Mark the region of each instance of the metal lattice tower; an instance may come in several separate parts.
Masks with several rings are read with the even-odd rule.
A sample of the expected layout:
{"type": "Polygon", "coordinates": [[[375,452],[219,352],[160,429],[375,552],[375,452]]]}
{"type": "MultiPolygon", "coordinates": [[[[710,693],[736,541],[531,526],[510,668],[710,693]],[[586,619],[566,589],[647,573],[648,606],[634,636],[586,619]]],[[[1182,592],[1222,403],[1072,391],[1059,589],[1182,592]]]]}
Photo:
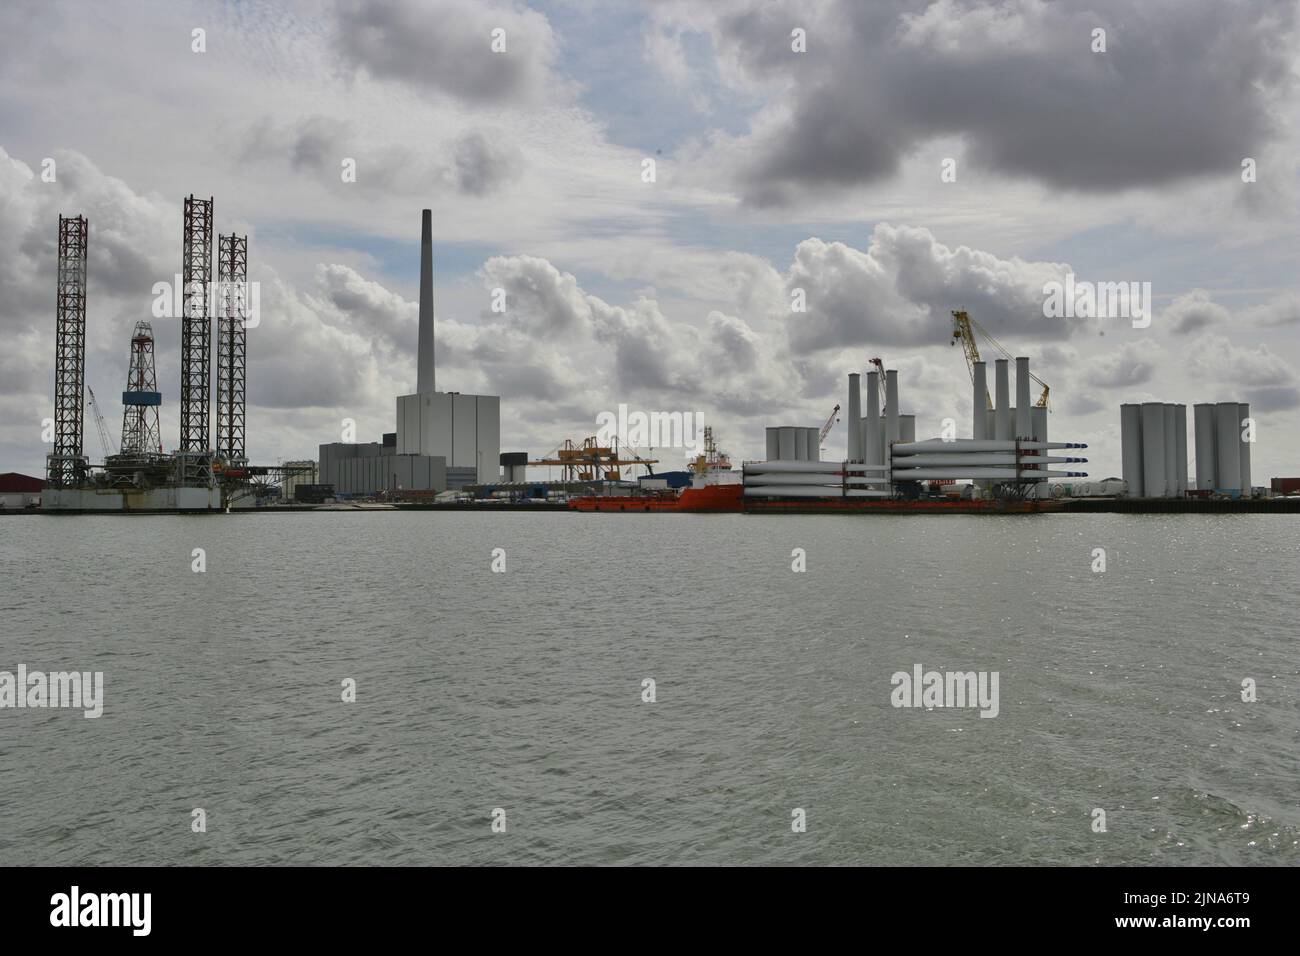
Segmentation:
{"type": "Polygon", "coordinates": [[[213,225],[213,201],[197,199],[192,195],[185,199],[184,210],[182,279],[183,293],[180,410],[180,451],[198,452],[209,449],[211,332],[210,308],[211,270],[211,248],[213,225]]]}
{"type": "Polygon", "coordinates": [[[247,236],[219,236],[218,267],[219,305],[218,322],[216,406],[216,454],[228,461],[246,461],[245,436],[245,398],[247,287],[247,236]]]}
{"type": "Polygon", "coordinates": [[[120,454],[131,455],[162,454],[162,449],[158,410],[161,403],[161,394],[157,391],[154,358],[154,341],[150,323],[141,321],[136,323],[131,340],[131,352],[126,391],[122,395],[124,413],[120,454]]]}
{"type": "Polygon", "coordinates": [[[47,478],[51,485],[76,484],[84,478],[87,461],[83,454],[84,396],[84,368],[88,234],[88,220],[84,217],[59,216],[56,312],[55,421],[54,451],[47,459],[47,478]]]}

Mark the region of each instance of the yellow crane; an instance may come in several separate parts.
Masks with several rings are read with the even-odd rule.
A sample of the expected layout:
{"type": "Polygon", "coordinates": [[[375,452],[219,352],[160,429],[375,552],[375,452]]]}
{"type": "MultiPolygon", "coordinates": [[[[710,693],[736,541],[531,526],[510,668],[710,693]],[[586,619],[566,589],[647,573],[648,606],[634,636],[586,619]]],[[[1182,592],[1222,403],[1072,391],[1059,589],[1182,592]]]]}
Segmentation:
{"type": "Polygon", "coordinates": [[[647,459],[635,454],[631,459],[620,454],[617,437],[611,446],[599,446],[597,436],[591,436],[577,443],[568,438],[555,452],[555,456],[527,462],[529,466],[558,467],[562,469],[563,480],[567,482],[592,481],[617,481],[621,479],[621,466],[644,465],[653,474],[651,466],[659,461],[655,459],[647,459]]]}
{"type": "MultiPolygon", "coordinates": [[[[1014,360],[1014,356],[985,329],[965,311],[951,311],[954,324],[950,345],[960,341],[972,380],[974,363],[982,361],[975,338],[974,332],[978,331],[1001,355],[1009,360],[1014,360]]],[[[1050,387],[1031,372],[1029,377],[1043,389],[1035,405],[1040,408],[1049,408],[1050,387]]],[[[986,397],[987,407],[993,409],[994,403],[986,388],[986,397]]]]}

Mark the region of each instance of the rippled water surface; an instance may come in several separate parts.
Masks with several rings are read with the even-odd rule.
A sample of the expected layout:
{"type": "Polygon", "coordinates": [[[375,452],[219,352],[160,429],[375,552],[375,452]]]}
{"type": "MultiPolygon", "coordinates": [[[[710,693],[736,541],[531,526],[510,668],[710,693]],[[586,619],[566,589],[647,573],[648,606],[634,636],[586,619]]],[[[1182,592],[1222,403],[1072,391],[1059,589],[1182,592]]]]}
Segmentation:
{"type": "Polygon", "coordinates": [[[0,669],[104,671],[104,716],[90,721],[74,710],[0,709],[0,864],[530,864],[1300,864],[1300,519],[1289,516],[1154,516],[912,517],[334,513],[189,516],[18,517],[0,520],[0,669]],[[981,720],[976,710],[892,708],[890,675],[919,663],[926,669],[999,671],[1000,715],[981,720]],[[791,573],[792,548],[807,550],[807,573],[791,573]],[[206,809],[208,833],[191,832],[193,808],[206,809]],[[806,810],[807,833],[791,832],[791,809],[806,810]],[[191,550],[206,549],[207,573],[191,571],[191,550]],[[1241,702],[1243,679],[1256,680],[1259,702],[1241,702]],[[506,573],[491,572],[492,549],[506,549],[506,573]],[[1108,833],[1092,832],[1093,808],[1105,809],[1108,833]],[[356,679],[357,702],[341,702],[343,679],[356,679]],[[492,833],[491,812],[505,808],[507,832],[492,833]],[[1107,572],[1091,572],[1096,547],[1106,548],[1107,572]],[[656,703],[641,702],[643,679],[656,681],[656,703]]]}

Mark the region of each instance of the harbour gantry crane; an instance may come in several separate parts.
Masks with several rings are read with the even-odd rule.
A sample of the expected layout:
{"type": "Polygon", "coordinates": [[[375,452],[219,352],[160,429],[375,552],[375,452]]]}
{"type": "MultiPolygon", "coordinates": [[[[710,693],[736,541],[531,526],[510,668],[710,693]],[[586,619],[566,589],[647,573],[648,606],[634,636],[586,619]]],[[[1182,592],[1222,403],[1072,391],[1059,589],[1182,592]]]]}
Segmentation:
{"type": "MultiPolygon", "coordinates": [[[[975,338],[976,331],[1006,359],[1014,361],[1014,356],[985,329],[965,311],[951,311],[954,326],[949,345],[961,342],[969,373],[973,381],[974,374],[973,367],[976,362],[982,361],[975,338]]],[[[1049,386],[1030,371],[1030,378],[1043,388],[1035,407],[1049,408],[1049,386]]],[[[994,408],[994,403],[986,388],[986,401],[988,409],[994,408]]]]}
{"type": "Polygon", "coordinates": [[[104,420],[92,389],[87,383],[86,389],[89,397],[88,403],[93,413],[102,447],[106,458],[114,454],[111,447],[111,440],[104,420]]]}
{"type": "Polygon", "coordinates": [[[610,446],[599,446],[597,436],[590,436],[579,443],[567,438],[562,446],[556,449],[554,456],[527,462],[529,466],[560,467],[565,482],[616,481],[621,479],[620,467],[642,465],[648,469],[659,460],[644,458],[636,454],[632,459],[620,454],[617,437],[610,446]]]}

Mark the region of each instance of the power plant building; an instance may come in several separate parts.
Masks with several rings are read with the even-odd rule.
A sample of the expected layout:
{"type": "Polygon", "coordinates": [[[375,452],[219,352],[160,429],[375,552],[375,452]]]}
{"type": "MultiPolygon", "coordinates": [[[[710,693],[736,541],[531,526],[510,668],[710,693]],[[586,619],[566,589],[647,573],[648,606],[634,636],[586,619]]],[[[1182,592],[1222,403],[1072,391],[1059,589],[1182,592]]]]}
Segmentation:
{"type": "Polygon", "coordinates": [[[334,485],[337,493],[365,495],[400,490],[441,491],[500,480],[500,397],[436,391],[435,383],[435,356],[431,209],[422,211],[422,222],[416,393],[396,397],[396,432],[386,434],[384,443],[353,444],[335,443],[320,445],[320,483],[334,485]]]}
{"type": "Polygon", "coordinates": [[[435,385],[435,333],[432,268],[432,230],[431,209],[422,211],[421,264],[417,374],[416,393],[397,397],[397,454],[442,457],[450,468],[473,468],[477,483],[494,483],[500,475],[500,400],[498,396],[474,395],[455,392],[437,392],[435,385]]]}

